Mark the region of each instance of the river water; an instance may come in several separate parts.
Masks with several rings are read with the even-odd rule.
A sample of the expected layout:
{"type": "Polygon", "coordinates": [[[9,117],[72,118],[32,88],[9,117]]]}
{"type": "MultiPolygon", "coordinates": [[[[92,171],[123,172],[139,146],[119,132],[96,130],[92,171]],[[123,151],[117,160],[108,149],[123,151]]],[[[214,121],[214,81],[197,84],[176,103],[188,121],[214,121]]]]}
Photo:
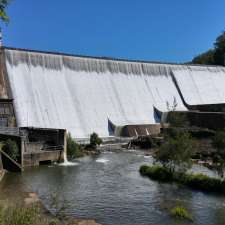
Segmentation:
{"type": "Polygon", "coordinates": [[[118,152],[120,153],[105,152],[98,156],[85,157],[78,160],[76,164],[72,166],[62,166],[58,165],[48,166],[43,166],[26,171],[21,174],[7,174],[0,186],[0,199],[7,195],[15,199],[20,198],[21,194],[26,191],[34,191],[38,193],[44,205],[50,210],[54,212],[63,205],[66,208],[64,214],[78,218],[87,218],[94,219],[98,222],[104,225],[174,225],[178,224],[215,225],[225,225],[225,195],[207,194],[198,191],[194,191],[181,186],[169,184],[163,184],[141,176],[138,171],[140,165],[152,162],[152,158],[146,156],[139,151],[118,152]],[[180,205],[187,207],[195,219],[193,223],[186,221],[179,221],[170,217],[170,208],[180,205]],[[54,199],[56,199],[57,204],[52,204],[54,199]]]}

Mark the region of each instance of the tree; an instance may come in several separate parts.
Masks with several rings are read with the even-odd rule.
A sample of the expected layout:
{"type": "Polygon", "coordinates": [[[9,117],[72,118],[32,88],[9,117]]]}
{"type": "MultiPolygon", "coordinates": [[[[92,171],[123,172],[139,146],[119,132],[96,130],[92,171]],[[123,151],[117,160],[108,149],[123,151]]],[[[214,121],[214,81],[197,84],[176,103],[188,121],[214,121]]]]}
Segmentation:
{"type": "Polygon", "coordinates": [[[80,157],[82,154],[80,146],[72,137],[70,133],[68,133],[67,138],[67,155],[69,158],[73,158],[80,157]]]}
{"type": "Polygon", "coordinates": [[[217,131],[217,132],[214,137],[212,142],[213,146],[217,149],[217,153],[213,160],[216,166],[215,168],[216,168],[218,175],[222,178],[224,177],[225,161],[225,132],[223,131],[217,131]]]}
{"type": "Polygon", "coordinates": [[[192,62],[190,63],[199,64],[216,65],[224,65],[225,49],[225,31],[223,31],[222,34],[217,37],[215,42],[214,44],[214,48],[207,51],[193,58],[192,62]]]}
{"type": "Polygon", "coordinates": [[[7,23],[9,22],[9,18],[6,12],[6,9],[9,4],[11,1],[12,0],[0,0],[0,18],[3,22],[7,23]]]}
{"type": "Polygon", "coordinates": [[[101,144],[102,143],[102,139],[98,136],[98,134],[94,132],[94,133],[91,134],[90,139],[90,146],[94,148],[96,148],[96,146],[101,144]]]}
{"type": "Polygon", "coordinates": [[[219,36],[217,38],[215,44],[214,42],[215,49],[214,58],[215,64],[220,65],[224,65],[225,49],[225,31],[223,31],[223,33],[219,36]]]}
{"type": "Polygon", "coordinates": [[[214,65],[215,63],[214,58],[215,50],[213,49],[212,49],[208,50],[208,51],[197,56],[193,58],[192,63],[195,64],[201,64],[214,65]]]}
{"type": "Polygon", "coordinates": [[[166,102],[167,106],[168,113],[167,115],[167,119],[166,119],[169,123],[171,127],[187,127],[189,124],[188,119],[185,113],[177,112],[176,113],[176,109],[178,105],[176,98],[174,97],[172,106],[171,107],[168,101],[166,102]]]}
{"type": "Polygon", "coordinates": [[[166,135],[165,138],[164,142],[160,147],[158,151],[155,156],[156,161],[160,162],[160,163],[172,173],[176,171],[181,172],[186,172],[186,170],[190,168],[192,164],[191,157],[193,154],[193,142],[191,136],[188,132],[182,131],[178,131],[172,130],[175,132],[172,132],[166,135]]]}

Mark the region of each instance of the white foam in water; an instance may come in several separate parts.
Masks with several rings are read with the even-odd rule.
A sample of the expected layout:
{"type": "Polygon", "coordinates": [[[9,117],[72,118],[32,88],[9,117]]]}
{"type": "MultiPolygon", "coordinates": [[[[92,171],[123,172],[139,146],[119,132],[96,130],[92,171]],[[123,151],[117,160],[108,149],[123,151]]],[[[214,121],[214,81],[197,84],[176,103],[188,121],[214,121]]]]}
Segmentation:
{"type": "Polygon", "coordinates": [[[62,162],[64,163],[60,163],[59,166],[76,166],[80,164],[76,162],[62,162]]]}
{"type": "Polygon", "coordinates": [[[106,163],[110,161],[108,159],[100,158],[101,159],[97,159],[96,162],[101,163],[106,163]]]}
{"type": "Polygon", "coordinates": [[[64,162],[59,164],[61,166],[76,166],[80,164],[76,162],[72,162],[68,161],[67,156],[67,154],[65,150],[64,153],[64,162]]]}
{"type": "Polygon", "coordinates": [[[137,150],[133,149],[129,149],[125,151],[129,152],[137,152],[137,150]]]}

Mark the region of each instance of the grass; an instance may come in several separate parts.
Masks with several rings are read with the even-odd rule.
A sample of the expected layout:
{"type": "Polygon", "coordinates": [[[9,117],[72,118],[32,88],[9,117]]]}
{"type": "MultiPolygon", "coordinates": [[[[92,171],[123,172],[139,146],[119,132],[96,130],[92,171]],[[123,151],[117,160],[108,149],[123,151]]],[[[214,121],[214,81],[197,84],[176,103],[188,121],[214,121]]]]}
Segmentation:
{"type": "Polygon", "coordinates": [[[0,206],[0,224],[3,225],[59,225],[59,224],[56,220],[48,218],[42,215],[38,206],[26,207],[4,207],[0,206]]]}
{"type": "Polygon", "coordinates": [[[172,173],[167,169],[161,166],[155,165],[152,166],[144,165],[140,167],[140,171],[141,175],[146,176],[147,176],[152,179],[155,180],[163,182],[176,182],[187,186],[194,189],[200,190],[206,192],[210,192],[225,193],[225,180],[223,179],[213,178],[206,175],[200,174],[196,174],[180,173],[176,172],[172,173]]]}
{"type": "Polygon", "coordinates": [[[172,208],[171,212],[171,216],[172,216],[178,219],[183,219],[193,221],[193,219],[191,215],[184,207],[180,206],[175,206],[177,207],[172,208]]]}

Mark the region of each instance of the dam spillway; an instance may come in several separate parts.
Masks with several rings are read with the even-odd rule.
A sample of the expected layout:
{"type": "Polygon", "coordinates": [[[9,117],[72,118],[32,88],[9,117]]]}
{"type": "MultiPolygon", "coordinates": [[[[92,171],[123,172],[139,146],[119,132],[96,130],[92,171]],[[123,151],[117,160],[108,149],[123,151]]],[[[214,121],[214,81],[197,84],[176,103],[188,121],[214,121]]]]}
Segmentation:
{"type": "Polygon", "coordinates": [[[108,125],[109,121],[117,126],[141,124],[154,124],[158,123],[154,110],[155,109],[161,112],[168,112],[176,101],[176,110],[181,111],[185,111],[188,105],[225,103],[225,67],[196,66],[173,64],[168,64],[133,61],[75,56],[33,51],[4,48],[4,59],[16,116],[17,126],[22,127],[32,127],[62,129],[67,129],[75,138],[87,138],[92,132],[96,132],[102,137],[106,137],[110,136],[108,125]]]}

